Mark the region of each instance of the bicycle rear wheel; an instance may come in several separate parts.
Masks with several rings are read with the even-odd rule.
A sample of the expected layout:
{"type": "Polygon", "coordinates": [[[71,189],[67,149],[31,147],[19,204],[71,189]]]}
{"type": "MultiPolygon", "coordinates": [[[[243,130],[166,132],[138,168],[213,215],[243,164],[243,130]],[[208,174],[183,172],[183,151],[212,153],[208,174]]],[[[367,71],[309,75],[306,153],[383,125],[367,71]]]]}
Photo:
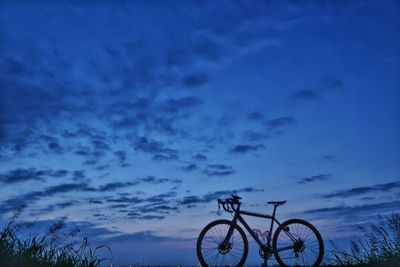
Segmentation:
{"type": "Polygon", "coordinates": [[[245,234],[241,228],[237,225],[233,225],[234,229],[231,237],[228,243],[224,246],[223,242],[227,234],[229,229],[232,225],[232,222],[228,220],[216,220],[207,225],[201,232],[197,241],[197,256],[202,267],[221,266],[243,266],[247,257],[248,251],[248,242],[245,234]]]}
{"type": "Polygon", "coordinates": [[[315,267],[320,265],[322,261],[324,252],[324,246],[322,238],[320,234],[314,226],[308,222],[300,219],[291,219],[280,225],[276,231],[273,238],[273,245],[274,255],[276,259],[281,266],[311,266],[315,267]]]}

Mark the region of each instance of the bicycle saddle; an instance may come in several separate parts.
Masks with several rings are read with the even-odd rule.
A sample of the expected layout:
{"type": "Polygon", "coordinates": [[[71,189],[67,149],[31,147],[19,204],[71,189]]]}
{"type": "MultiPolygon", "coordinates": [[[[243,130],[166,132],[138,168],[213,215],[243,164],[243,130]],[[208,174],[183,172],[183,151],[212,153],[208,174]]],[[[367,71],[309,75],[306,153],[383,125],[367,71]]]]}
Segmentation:
{"type": "Polygon", "coordinates": [[[270,201],[266,203],[271,204],[277,206],[285,204],[287,201],[270,201]]]}

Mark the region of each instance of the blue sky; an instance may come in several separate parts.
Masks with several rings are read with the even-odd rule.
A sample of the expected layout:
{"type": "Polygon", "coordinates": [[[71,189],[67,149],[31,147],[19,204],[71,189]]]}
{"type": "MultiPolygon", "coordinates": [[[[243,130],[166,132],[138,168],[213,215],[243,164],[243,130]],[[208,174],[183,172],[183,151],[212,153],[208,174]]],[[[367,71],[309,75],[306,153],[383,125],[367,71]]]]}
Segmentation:
{"type": "Polygon", "coordinates": [[[143,261],[147,263],[195,263],[194,241],[203,225],[216,218],[216,199],[235,192],[242,196],[245,208],[269,211],[263,204],[268,200],[289,200],[279,211],[279,218],[302,217],[310,220],[320,229],[325,239],[339,239],[351,235],[354,226],[372,221],[375,216],[398,211],[400,206],[400,125],[399,90],[400,22],[398,1],[217,1],[2,1],[0,6],[0,166],[1,200],[0,214],[4,222],[18,205],[27,205],[20,220],[35,219],[43,223],[63,218],[71,225],[79,226],[96,241],[110,245],[120,263],[143,261]],[[161,252],[157,258],[148,250],[154,246],[161,252]]]}

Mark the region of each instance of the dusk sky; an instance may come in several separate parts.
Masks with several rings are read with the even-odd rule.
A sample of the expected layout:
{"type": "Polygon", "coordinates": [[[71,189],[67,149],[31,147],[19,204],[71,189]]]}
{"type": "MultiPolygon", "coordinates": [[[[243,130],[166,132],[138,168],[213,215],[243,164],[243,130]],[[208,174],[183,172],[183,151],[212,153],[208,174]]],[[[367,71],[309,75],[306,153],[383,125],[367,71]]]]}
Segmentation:
{"type": "MultiPolygon", "coordinates": [[[[307,219],[319,229],[325,241],[353,236],[355,227],[400,210],[400,1],[60,1],[0,1],[0,221],[2,226],[18,206],[26,205],[20,220],[34,220],[44,224],[64,217],[67,225],[80,227],[89,240],[112,247],[115,262],[121,264],[140,262],[152,264],[196,264],[195,244],[198,234],[207,223],[218,218],[231,218],[228,214],[217,215],[217,199],[235,193],[243,197],[243,209],[269,213],[272,209],[264,204],[269,200],[289,200],[277,213],[280,221],[295,217],[307,219]]],[[[249,261],[259,262],[257,249],[251,252],[249,261]]]]}

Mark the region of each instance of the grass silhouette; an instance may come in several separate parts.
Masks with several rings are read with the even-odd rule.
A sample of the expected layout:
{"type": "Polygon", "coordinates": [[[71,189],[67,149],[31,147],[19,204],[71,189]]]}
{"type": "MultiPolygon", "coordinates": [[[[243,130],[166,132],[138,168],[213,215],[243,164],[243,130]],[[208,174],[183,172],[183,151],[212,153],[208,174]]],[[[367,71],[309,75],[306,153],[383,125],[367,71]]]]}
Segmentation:
{"type": "Polygon", "coordinates": [[[106,258],[99,258],[96,254],[99,249],[105,249],[109,250],[112,259],[112,252],[107,246],[99,246],[93,249],[90,247],[87,237],[83,238],[80,244],[74,239],[79,232],[77,228],[67,231],[64,221],[58,221],[48,227],[47,231],[42,235],[37,235],[26,237],[19,237],[23,232],[32,227],[34,223],[16,223],[16,219],[20,214],[23,208],[19,208],[10,219],[8,223],[0,233],[0,262],[2,267],[82,267],[98,267],[106,258]]]}
{"type": "MultiPolygon", "coordinates": [[[[80,243],[76,242],[76,237],[79,232],[77,228],[68,231],[63,221],[58,221],[49,226],[44,234],[39,235],[20,237],[35,223],[17,223],[16,220],[23,209],[19,208],[10,219],[8,223],[0,233],[0,262],[2,267],[99,267],[104,261],[108,260],[112,261],[112,250],[106,246],[98,246],[92,249],[86,237],[81,239],[80,243]],[[98,257],[97,253],[99,249],[104,249],[108,250],[111,256],[109,259],[98,257]]],[[[362,236],[351,241],[350,248],[348,251],[340,250],[336,244],[332,242],[333,249],[329,254],[329,265],[324,266],[350,266],[381,267],[396,267],[400,266],[400,213],[395,213],[388,217],[381,217],[378,223],[374,223],[358,229],[362,232],[362,236]]]]}
{"type": "Polygon", "coordinates": [[[395,213],[388,217],[381,217],[378,223],[372,223],[359,229],[362,233],[361,237],[351,241],[350,247],[350,251],[341,251],[332,241],[333,250],[331,253],[331,260],[333,265],[346,266],[366,266],[399,267],[400,265],[400,213],[395,213]]]}

